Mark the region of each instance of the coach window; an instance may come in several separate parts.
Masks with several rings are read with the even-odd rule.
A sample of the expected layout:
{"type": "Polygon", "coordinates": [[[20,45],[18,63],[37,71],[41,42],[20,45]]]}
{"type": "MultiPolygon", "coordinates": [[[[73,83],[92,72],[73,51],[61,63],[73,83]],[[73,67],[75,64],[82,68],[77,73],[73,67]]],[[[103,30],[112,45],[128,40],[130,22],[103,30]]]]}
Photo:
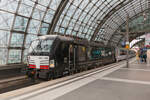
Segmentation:
{"type": "Polygon", "coordinates": [[[111,57],[112,56],[112,52],[111,48],[107,48],[107,50],[106,51],[108,56],[111,57]]]}
{"type": "Polygon", "coordinates": [[[103,48],[101,52],[102,57],[105,57],[105,49],[103,48]]]}
{"type": "Polygon", "coordinates": [[[126,51],[124,50],[120,50],[120,55],[126,55],[126,51]]]}

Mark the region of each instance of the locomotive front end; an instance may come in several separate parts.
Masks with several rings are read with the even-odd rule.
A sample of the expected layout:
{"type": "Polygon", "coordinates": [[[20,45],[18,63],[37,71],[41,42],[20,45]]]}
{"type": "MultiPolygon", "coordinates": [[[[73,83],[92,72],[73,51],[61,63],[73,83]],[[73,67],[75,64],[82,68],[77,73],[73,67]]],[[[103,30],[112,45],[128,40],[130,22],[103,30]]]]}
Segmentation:
{"type": "Polygon", "coordinates": [[[35,79],[35,78],[39,77],[39,74],[42,78],[42,75],[44,75],[43,77],[47,76],[46,75],[46,73],[47,73],[55,67],[54,59],[52,58],[51,53],[52,47],[54,40],[55,39],[44,38],[40,38],[35,40],[31,43],[31,45],[30,46],[28,55],[27,60],[28,68],[27,73],[28,77],[35,79]],[[43,73],[41,74],[39,73],[43,73]]]}

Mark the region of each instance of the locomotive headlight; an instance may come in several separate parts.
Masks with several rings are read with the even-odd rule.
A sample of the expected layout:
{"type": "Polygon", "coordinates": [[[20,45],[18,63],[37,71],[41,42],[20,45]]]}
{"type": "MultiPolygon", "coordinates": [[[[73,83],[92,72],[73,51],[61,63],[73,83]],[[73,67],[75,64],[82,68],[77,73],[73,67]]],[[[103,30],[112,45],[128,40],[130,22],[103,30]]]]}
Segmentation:
{"type": "Polygon", "coordinates": [[[53,68],[55,67],[55,64],[54,60],[50,60],[50,67],[53,68]]]}

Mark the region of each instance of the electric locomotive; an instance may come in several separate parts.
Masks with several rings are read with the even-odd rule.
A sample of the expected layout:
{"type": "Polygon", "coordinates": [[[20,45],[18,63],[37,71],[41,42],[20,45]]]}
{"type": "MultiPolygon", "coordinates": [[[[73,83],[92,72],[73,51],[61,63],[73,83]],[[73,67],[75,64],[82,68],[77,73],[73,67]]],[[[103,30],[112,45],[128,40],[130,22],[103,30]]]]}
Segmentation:
{"type": "Polygon", "coordinates": [[[62,36],[58,35],[44,35],[46,36],[41,36],[37,39],[33,41],[32,42],[30,46],[29,51],[27,58],[28,66],[27,75],[32,78],[44,78],[48,80],[52,78],[58,77],[74,73],[81,72],[81,71],[91,69],[97,66],[99,66],[115,62],[115,48],[113,47],[106,47],[103,45],[99,43],[94,42],[90,42],[87,40],[83,40],[79,39],[77,40],[73,38],[69,37],[62,36]]]}

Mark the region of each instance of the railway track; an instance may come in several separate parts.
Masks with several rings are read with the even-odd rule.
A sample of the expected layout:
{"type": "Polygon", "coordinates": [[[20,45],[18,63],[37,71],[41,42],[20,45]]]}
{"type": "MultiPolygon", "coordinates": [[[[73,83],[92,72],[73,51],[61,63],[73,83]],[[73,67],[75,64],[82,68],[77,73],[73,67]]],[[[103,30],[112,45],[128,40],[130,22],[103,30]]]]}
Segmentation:
{"type": "Polygon", "coordinates": [[[27,76],[18,76],[20,77],[15,77],[6,79],[0,80],[0,93],[1,93],[5,90],[10,87],[14,87],[16,85],[21,84],[28,81],[29,80],[25,77],[27,76]]]}
{"type": "Polygon", "coordinates": [[[28,79],[26,75],[22,76],[20,76],[6,79],[0,80],[0,93],[3,93],[18,89],[29,86],[37,84],[42,82],[42,80],[37,80],[34,82],[29,79],[29,77],[28,79]]]}

